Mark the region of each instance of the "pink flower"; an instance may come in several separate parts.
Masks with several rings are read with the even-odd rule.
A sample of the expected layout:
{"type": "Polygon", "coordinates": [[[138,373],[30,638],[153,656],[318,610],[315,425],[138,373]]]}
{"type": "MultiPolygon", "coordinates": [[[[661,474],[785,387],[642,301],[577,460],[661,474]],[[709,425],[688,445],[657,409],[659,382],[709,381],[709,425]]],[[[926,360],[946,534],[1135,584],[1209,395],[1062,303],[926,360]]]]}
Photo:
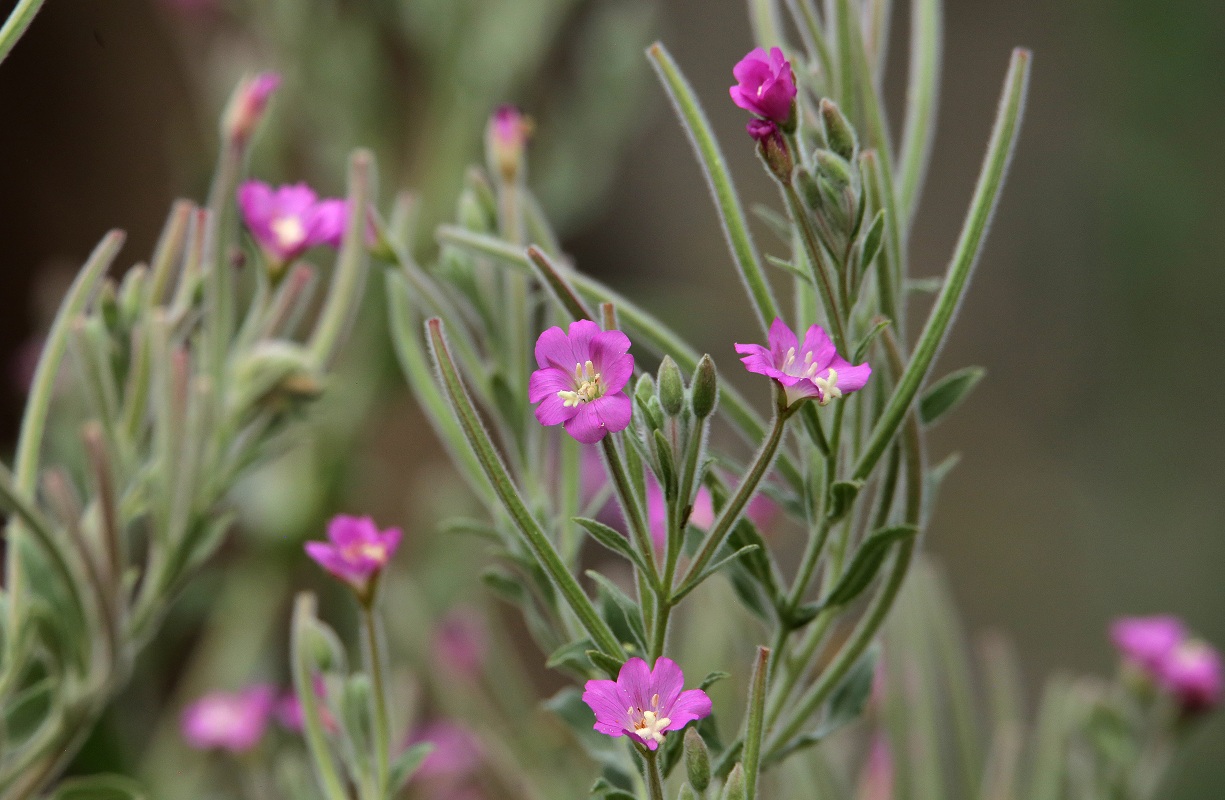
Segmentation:
{"type": "Polygon", "coordinates": [[[1111,626],[1111,638],[1123,658],[1153,676],[1161,670],[1162,666],[1186,637],[1184,625],[1178,618],[1170,615],[1157,615],[1146,617],[1130,617],[1117,619],[1111,626]]]}
{"type": "Polygon", "coordinates": [[[476,735],[466,727],[451,721],[438,720],[419,728],[408,738],[408,747],[427,741],[435,746],[421,764],[415,776],[425,780],[454,780],[466,778],[478,771],[484,756],[484,749],[476,735]]]}
{"type": "MultiPolygon", "coordinates": [[[[243,143],[253,135],[273,94],[281,84],[281,75],[273,72],[265,72],[246,79],[240,85],[231,100],[225,116],[225,128],[232,140],[243,143]]],[[[186,7],[187,3],[180,1],[180,5],[186,7]]]]}
{"type": "Polygon", "coordinates": [[[538,421],[545,426],[563,424],[567,433],[581,443],[588,444],[600,441],[609,432],[619,432],[627,427],[631,419],[632,403],[622,390],[632,375],[635,359],[627,353],[631,343],[624,333],[616,330],[602,331],[593,321],[579,320],[570,324],[568,334],[555,326],[543,332],[536,343],[535,354],[539,369],[532,373],[529,384],[529,402],[539,403],[535,411],[538,421]]]}
{"type": "Polygon", "coordinates": [[[685,677],[677,664],[666,658],[658,659],[653,670],[648,669],[645,661],[635,656],[624,663],[616,680],[587,680],[582,698],[596,715],[595,730],[613,737],[628,735],[651,750],[657,749],[667,731],[681,730],[688,723],[708,716],[712,711],[711,701],[704,691],[697,689],[682,691],[685,677]]]}
{"type": "Polygon", "coordinates": [[[305,544],[306,553],[328,572],[353,586],[361,596],[368,592],[370,579],[381,571],[395,554],[403,534],[398,528],[391,528],[381,532],[370,517],[357,517],[338,515],[328,523],[328,542],[311,541],[305,544]]]}
{"type": "Polygon", "coordinates": [[[235,754],[244,753],[254,748],[263,736],[273,707],[275,694],[271,686],[256,685],[237,693],[213,692],[199,699],[186,708],[181,719],[181,731],[190,746],[197,749],[223,749],[235,754]]]}
{"type": "Polygon", "coordinates": [[[866,363],[853,366],[839,355],[825,331],[819,326],[813,325],[807,331],[802,346],[798,344],[796,335],[777,317],[769,330],[769,347],[756,344],[735,344],[735,350],[742,355],[742,362],[750,372],[766,375],[776,380],[785,388],[788,406],[808,398],[816,398],[821,405],[864,387],[871,373],[870,366],[866,363]]]}
{"type": "MultiPolygon", "coordinates": [[[[773,140],[777,140],[781,141],[782,136],[777,125],[771,121],[754,118],[746,124],[746,130],[753,139],[764,145],[773,140]]],[[[785,146],[785,144],[779,146],[785,146]]]]}
{"type": "Polygon", "coordinates": [[[790,64],[778,47],[772,47],[768,55],[762,48],[756,48],[746,55],[732,70],[738,84],[730,88],[730,95],[736,105],[765,119],[785,127],[793,121],[794,105],[797,89],[794,74],[790,64]]]}
{"type": "Polygon", "coordinates": [[[484,663],[488,646],[486,630],[480,617],[472,609],[455,609],[445,615],[434,634],[432,650],[440,668],[444,674],[474,677],[479,674],[484,663]]]}
{"type": "Polygon", "coordinates": [[[1174,695],[1185,714],[1193,714],[1209,710],[1221,702],[1223,683],[1221,654],[1205,643],[1197,640],[1187,640],[1168,654],[1160,668],[1159,677],[1161,684],[1174,695]]]}
{"type": "Polygon", "coordinates": [[[486,134],[486,139],[489,159],[505,182],[513,181],[521,170],[528,141],[533,131],[533,123],[514,105],[502,105],[497,108],[490,118],[486,134]]]}
{"type": "Polygon", "coordinates": [[[313,247],[325,244],[337,248],[344,234],[347,214],[347,202],[340,199],[319,200],[314,190],[304,183],[282,186],[276,189],[260,181],[252,180],[244,183],[239,192],[239,204],[245,223],[270,260],[279,265],[283,265],[296,259],[313,247]]]}

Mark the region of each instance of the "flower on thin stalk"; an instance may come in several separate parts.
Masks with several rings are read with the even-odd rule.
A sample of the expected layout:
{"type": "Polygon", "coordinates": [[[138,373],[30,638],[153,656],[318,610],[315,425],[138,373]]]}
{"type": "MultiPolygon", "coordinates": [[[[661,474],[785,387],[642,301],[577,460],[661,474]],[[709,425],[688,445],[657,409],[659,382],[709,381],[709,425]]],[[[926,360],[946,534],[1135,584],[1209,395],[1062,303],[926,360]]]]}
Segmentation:
{"type": "Polygon", "coordinates": [[[712,709],[710,698],[701,689],[683,690],[684,676],[678,665],[666,658],[659,658],[652,671],[641,658],[629,658],[620,670],[616,680],[587,680],[582,699],[596,715],[595,730],[613,737],[627,735],[653,752],[660,745],[666,732],[682,730],[688,723],[708,716],[712,709]]]}
{"type": "Polygon", "coordinates": [[[527,144],[534,130],[533,121],[513,105],[506,104],[498,107],[490,117],[486,135],[488,157],[490,162],[504,182],[511,183],[521,173],[527,144]]]}
{"type": "Polygon", "coordinates": [[[795,130],[795,101],[797,90],[794,74],[790,63],[778,47],[772,47],[768,53],[761,48],[755,48],[733,67],[733,74],[738,83],[730,88],[730,95],[737,106],[781,126],[786,130],[795,130]]]}
{"type": "Polygon", "coordinates": [[[536,419],[544,426],[563,424],[566,432],[581,443],[590,444],[601,440],[610,432],[619,432],[629,425],[633,404],[622,390],[633,373],[634,359],[628,352],[630,340],[619,330],[604,331],[588,319],[570,323],[568,334],[556,325],[543,332],[536,343],[535,354],[539,369],[532,373],[529,383],[529,402],[539,403],[535,410],[536,419]]]}
{"type": "Polygon", "coordinates": [[[1215,649],[1200,640],[1189,637],[1185,626],[1179,618],[1171,615],[1155,615],[1147,617],[1130,617],[1117,619],[1111,626],[1111,637],[1125,663],[1148,685],[1156,685],[1173,697],[1184,714],[1190,715],[1205,711],[1219,704],[1225,689],[1221,656],[1215,649]]]}
{"type": "MultiPolygon", "coordinates": [[[[233,95],[226,113],[224,127],[226,133],[232,141],[240,145],[244,144],[254,133],[272,96],[281,83],[281,76],[274,72],[264,72],[244,80],[233,95]]],[[[197,7],[209,5],[198,0],[194,3],[197,7]]],[[[180,0],[180,7],[191,5],[180,0]]]]}
{"type": "Polygon", "coordinates": [[[814,325],[809,328],[801,346],[795,333],[776,317],[770,328],[768,347],[757,344],[736,344],[735,349],[742,356],[741,360],[749,371],[771,377],[784,387],[788,407],[808,398],[815,398],[822,405],[864,387],[871,373],[869,364],[852,365],[839,355],[827,334],[820,326],[814,325]]]}
{"type": "Polygon", "coordinates": [[[347,201],[340,199],[319,199],[315,191],[306,184],[285,185],[275,189],[262,181],[252,180],[244,183],[240,189],[238,199],[244,222],[279,274],[285,266],[313,247],[323,245],[338,247],[344,234],[347,214],[347,201]]]}
{"type": "Polygon", "coordinates": [[[191,747],[203,750],[220,749],[235,754],[242,754],[256,747],[264,734],[275,702],[275,694],[272,686],[256,685],[237,693],[213,692],[200,698],[186,708],[181,719],[181,733],[191,747]]]}
{"type": "Polygon", "coordinates": [[[401,530],[394,527],[381,532],[371,518],[338,515],[329,522],[327,534],[329,542],[310,541],[305,544],[306,553],[328,572],[351,585],[363,602],[370,600],[371,581],[384,568],[394,555],[402,538],[401,530]]]}

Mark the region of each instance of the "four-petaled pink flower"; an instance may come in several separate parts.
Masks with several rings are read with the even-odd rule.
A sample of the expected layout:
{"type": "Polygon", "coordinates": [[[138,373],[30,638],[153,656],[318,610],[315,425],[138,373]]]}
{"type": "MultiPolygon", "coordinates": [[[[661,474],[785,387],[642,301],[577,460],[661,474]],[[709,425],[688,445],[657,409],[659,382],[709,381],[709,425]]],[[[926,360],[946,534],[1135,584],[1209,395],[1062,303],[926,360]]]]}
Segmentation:
{"type": "Polygon", "coordinates": [[[814,325],[807,330],[802,346],[798,343],[796,334],[776,317],[769,331],[769,347],[756,344],[736,344],[735,348],[746,368],[752,372],[769,376],[785,387],[786,399],[788,406],[808,398],[816,398],[821,405],[864,387],[871,373],[869,364],[852,365],[839,355],[827,334],[820,326],[814,325]]]}
{"type": "MultiPolygon", "coordinates": [[[[273,72],[264,72],[244,80],[232,97],[225,119],[225,128],[230,138],[241,145],[253,135],[273,94],[281,84],[281,75],[273,72]]],[[[210,5],[197,2],[197,6],[210,5]]],[[[181,6],[188,5],[180,1],[181,6]]]]}
{"type": "Polygon", "coordinates": [[[1223,687],[1222,662],[1220,653],[1202,641],[1191,639],[1182,643],[1170,653],[1161,667],[1159,677],[1163,686],[1174,695],[1183,713],[1194,714],[1209,710],[1221,702],[1223,687]]]}
{"type": "Polygon", "coordinates": [[[394,527],[381,532],[370,517],[358,517],[338,515],[329,522],[327,534],[329,542],[310,541],[305,544],[306,553],[328,572],[350,584],[363,597],[369,590],[370,580],[386,566],[398,548],[402,535],[400,529],[394,527]]]}
{"type": "Polygon", "coordinates": [[[582,698],[596,715],[595,730],[613,737],[627,735],[650,750],[656,750],[667,732],[681,730],[688,723],[708,716],[711,712],[711,701],[704,691],[696,689],[682,691],[685,677],[677,664],[666,658],[659,658],[652,671],[641,658],[628,659],[620,670],[616,680],[587,680],[582,698]]]}
{"type": "Polygon", "coordinates": [[[266,729],[275,701],[275,691],[271,686],[255,685],[237,693],[215,692],[205,695],[186,708],[181,719],[181,731],[189,746],[198,749],[221,749],[236,754],[248,752],[258,744],[266,729]]]}
{"type": "Polygon", "coordinates": [[[347,214],[347,201],[340,199],[319,199],[314,190],[304,183],[282,186],[275,189],[262,181],[252,180],[244,183],[239,192],[239,204],[245,223],[270,260],[281,267],[296,259],[313,247],[324,244],[338,248],[344,233],[347,214]]]}
{"type": "Polygon", "coordinates": [[[632,375],[635,359],[627,353],[631,341],[619,330],[604,331],[588,319],[570,323],[568,334],[556,325],[543,332],[536,343],[535,354],[539,369],[531,375],[529,383],[529,401],[538,405],[534,412],[540,424],[548,426],[563,424],[567,433],[580,442],[587,444],[598,442],[609,432],[619,432],[629,425],[633,404],[622,390],[632,375]]]}
{"type": "Polygon", "coordinates": [[[786,128],[794,122],[794,101],[797,94],[796,81],[790,64],[779,47],[772,47],[768,53],[761,48],[755,48],[735,65],[733,72],[738,84],[730,88],[730,95],[737,106],[786,128]]]}

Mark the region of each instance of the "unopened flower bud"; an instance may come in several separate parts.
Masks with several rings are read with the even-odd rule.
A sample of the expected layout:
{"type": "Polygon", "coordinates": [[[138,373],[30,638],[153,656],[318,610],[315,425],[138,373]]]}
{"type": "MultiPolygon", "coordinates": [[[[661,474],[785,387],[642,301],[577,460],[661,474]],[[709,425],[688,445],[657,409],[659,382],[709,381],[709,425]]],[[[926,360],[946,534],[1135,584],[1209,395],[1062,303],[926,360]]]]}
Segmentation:
{"type": "Polygon", "coordinates": [[[743,800],[746,796],[746,789],[744,772],[741,764],[737,763],[730,772],[725,783],[723,791],[721,796],[722,800],[743,800]]]}
{"type": "Polygon", "coordinates": [[[281,75],[271,72],[265,72],[243,80],[232,95],[223,120],[223,135],[230,141],[240,145],[248,141],[257,129],[271,96],[281,83],[281,75]]]}
{"type": "Polygon", "coordinates": [[[717,371],[713,361],[709,355],[704,355],[697,365],[691,388],[691,404],[694,415],[698,419],[704,419],[710,416],[714,410],[718,399],[717,371]]]}
{"type": "Polygon", "coordinates": [[[772,173],[783,183],[790,183],[794,162],[785,138],[776,124],[766,120],[754,119],[747,124],[746,131],[758,142],[758,152],[772,173]]]}
{"type": "Polygon", "coordinates": [[[691,727],[686,730],[683,742],[685,762],[689,784],[699,792],[704,792],[709,784],[711,775],[709,752],[702,738],[695,728],[691,727]]]}
{"type": "Polygon", "coordinates": [[[852,185],[852,174],[850,164],[841,156],[830,150],[817,150],[815,156],[819,173],[841,189],[852,185]]]}
{"type": "Polygon", "coordinates": [[[107,329],[112,332],[118,331],[121,325],[121,321],[118,294],[115,282],[108,277],[102,283],[98,298],[98,307],[103,321],[107,329]]]}
{"type": "Polygon", "coordinates": [[[487,157],[490,168],[506,183],[513,183],[521,175],[527,143],[533,131],[533,122],[513,105],[502,105],[495,110],[488,123],[486,139],[487,143],[487,157]]]}
{"type": "Polygon", "coordinates": [[[679,369],[674,360],[669,356],[664,356],[658,371],[658,380],[660,404],[664,412],[670,417],[675,417],[680,414],[684,406],[684,389],[683,378],[679,369]]]}
{"type": "Polygon", "coordinates": [[[494,230],[494,222],[473,191],[466,188],[461,194],[458,203],[458,221],[464,229],[477,233],[488,233],[494,230]]]}
{"type": "Polygon", "coordinates": [[[635,388],[635,398],[641,403],[645,405],[655,393],[655,380],[648,374],[643,374],[637,381],[635,388]]]}
{"type": "Polygon", "coordinates": [[[316,398],[322,391],[322,382],[308,353],[300,346],[282,341],[267,341],[257,345],[237,367],[235,382],[241,397],[247,402],[270,404],[274,405],[289,400],[303,400],[316,398]]]}
{"type": "Polygon", "coordinates": [[[679,800],[699,800],[699,796],[691,786],[687,783],[682,785],[677,796],[679,800]]]}
{"type": "Polygon", "coordinates": [[[847,161],[853,160],[857,151],[857,140],[854,130],[835,103],[825,97],[820,102],[820,111],[824,135],[829,148],[847,161]]]}

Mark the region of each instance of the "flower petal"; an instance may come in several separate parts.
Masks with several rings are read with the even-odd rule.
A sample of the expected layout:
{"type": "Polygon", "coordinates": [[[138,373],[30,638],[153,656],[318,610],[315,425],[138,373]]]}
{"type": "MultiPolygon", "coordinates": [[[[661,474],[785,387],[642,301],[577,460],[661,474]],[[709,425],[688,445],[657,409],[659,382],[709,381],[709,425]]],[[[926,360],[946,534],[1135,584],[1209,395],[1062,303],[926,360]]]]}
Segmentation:
{"type": "Polygon", "coordinates": [[[660,657],[656,662],[651,675],[651,684],[652,694],[659,694],[659,706],[662,716],[671,716],[670,712],[672,704],[680,694],[684,686],[684,677],[681,668],[671,659],[660,657]]]}
{"type": "Polygon", "coordinates": [[[528,397],[530,403],[537,403],[550,396],[556,396],[559,391],[572,391],[576,388],[574,384],[573,373],[554,367],[548,367],[533,372],[529,378],[528,397]]]}
{"type": "Polygon", "coordinates": [[[828,367],[837,355],[836,349],[832,341],[826,332],[821,326],[813,325],[807,331],[802,345],[799,351],[799,357],[802,361],[810,352],[812,356],[812,362],[818,366],[818,370],[823,370],[828,367]]]}
{"type": "Polygon", "coordinates": [[[601,376],[602,381],[606,393],[620,392],[626,385],[633,373],[635,361],[633,356],[628,354],[606,357],[602,368],[597,361],[595,364],[601,376]]]}
{"type": "Polygon", "coordinates": [[[651,709],[650,698],[653,693],[651,672],[642,658],[632,657],[623,664],[618,674],[616,684],[622,690],[629,701],[628,705],[638,708],[651,709]]]}
{"type": "Polygon", "coordinates": [[[596,718],[595,729],[612,736],[621,736],[629,725],[628,710],[632,702],[617,682],[610,680],[593,680],[586,681],[582,699],[592,710],[596,718]]]}
{"type": "Polygon", "coordinates": [[[844,394],[859,390],[865,386],[871,374],[871,367],[866,363],[853,366],[839,358],[837,358],[833,367],[837,372],[837,386],[844,394]],[[839,361],[844,366],[836,366],[839,361]]]}
{"type": "Polygon", "coordinates": [[[798,349],[798,342],[795,334],[779,317],[772,322],[768,335],[768,340],[775,367],[781,368],[790,349],[798,349]]]}
{"type": "Polygon", "coordinates": [[[535,348],[535,355],[538,365],[541,369],[556,368],[571,374],[576,363],[569,337],[559,326],[553,326],[542,332],[538,338],[535,348]]]}
{"type": "Polygon", "coordinates": [[[679,730],[692,721],[704,718],[710,714],[712,709],[711,701],[704,691],[697,689],[691,689],[680,693],[670,709],[668,715],[670,723],[666,730],[679,730]]]}
{"type": "Polygon", "coordinates": [[[566,406],[563,399],[554,394],[544,397],[535,409],[535,415],[539,423],[544,426],[550,426],[564,423],[576,416],[580,412],[581,406],[566,406]]]}
{"type": "Polygon", "coordinates": [[[624,430],[628,425],[632,415],[632,403],[625,393],[610,394],[577,407],[577,414],[564,422],[566,431],[579,442],[589,444],[600,441],[608,433],[624,430]]]}

